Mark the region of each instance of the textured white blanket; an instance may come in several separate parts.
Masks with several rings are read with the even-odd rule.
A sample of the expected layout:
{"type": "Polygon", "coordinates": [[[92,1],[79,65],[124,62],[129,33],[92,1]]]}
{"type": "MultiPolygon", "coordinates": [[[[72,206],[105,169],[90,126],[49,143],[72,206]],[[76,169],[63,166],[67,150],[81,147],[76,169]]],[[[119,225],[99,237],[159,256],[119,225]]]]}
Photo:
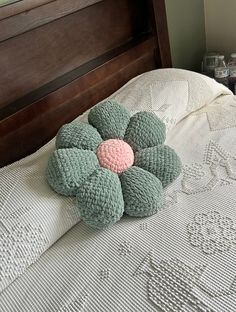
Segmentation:
{"type": "Polygon", "coordinates": [[[170,125],[166,143],[175,148],[180,156],[184,165],[183,173],[166,191],[166,206],[157,214],[151,217],[142,219],[125,217],[111,229],[100,231],[89,228],[80,222],[43,254],[41,258],[26,270],[47,248],[79,220],[71,198],[63,198],[52,192],[44,181],[44,171],[48,156],[54,147],[54,140],[33,156],[0,171],[1,186],[0,207],[0,284],[3,291],[0,296],[0,311],[6,312],[63,311],[118,311],[162,311],[166,312],[179,311],[204,311],[231,312],[236,311],[236,137],[236,99],[227,89],[211,80],[197,74],[179,70],[161,70],[146,74],[132,81],[113,96],[132,111],[148,109],[156,112],[170,125]],[[179,100],[185,104],[180,106],[179,100]],[[19,278],[15,278],[24,272],[19,278]]]}

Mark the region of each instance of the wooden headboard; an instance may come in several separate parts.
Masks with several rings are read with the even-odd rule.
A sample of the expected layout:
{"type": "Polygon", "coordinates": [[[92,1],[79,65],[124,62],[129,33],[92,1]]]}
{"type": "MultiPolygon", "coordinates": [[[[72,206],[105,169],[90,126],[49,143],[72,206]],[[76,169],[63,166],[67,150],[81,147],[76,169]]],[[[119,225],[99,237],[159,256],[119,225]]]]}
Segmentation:
{"type": "Polygon", "coordinates": [[[119,88],[134,76],[152,69],[171,66],[171,60],[164,0],[38,0],[32,1],[25,0],[0,8],[0,166],[6,165],[31,153],[39,148],[53,137],[62,124],[68,122],[119,88]]]}

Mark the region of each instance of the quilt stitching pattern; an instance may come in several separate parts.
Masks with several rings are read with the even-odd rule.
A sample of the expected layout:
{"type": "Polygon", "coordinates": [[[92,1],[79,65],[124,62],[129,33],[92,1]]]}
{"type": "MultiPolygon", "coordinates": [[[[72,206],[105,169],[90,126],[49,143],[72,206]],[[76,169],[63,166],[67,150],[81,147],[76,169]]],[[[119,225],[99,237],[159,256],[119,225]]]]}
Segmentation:
{"type": "Polygon", "coordinates": [[[235,110],[229,111],[224,110],[220,110],[216,112],[209,112],[207,113],[209,126],[211,131],[223,130],[224,129],[236,127],[236,112],[235,110]]]}
{"type": "Polygon", "coordinates": [[[236,97],[233,98],[234,102],[230,99],[230,103],[228,99],[223,99],[220,101],[215,101],[215,105],[208,106],[204,107],[198,111],[193,113],[192,116],[204,114],[206,114],[209,127],[210,131],[215,131],[227,129],[236,127],[236,97]]]}
{"type": "Polygon", "coordinates": [[[81,312],[83,311],[87,301],[87,295],[79,297],[78,297],[74,299],[69,303],[65,305],[58,310],[58,312],[81,312]]]}
{"type": "Polygon", "coordinates": [[[215,298],[219,297],[226,296],[234,295],[236,292],[236,277],[235,277],[229,287],[230,288],[223,289],[217,290],[219,291],[213,290],[207,284],[202,281],[200,281],[199,288],[209,295],[211,297],[215,298]]]}
{"type": "MultiPolygon", "coordinates": [[[[36,261],[47,248],[49,244],[49,240],[44,232],[43,228],[40,224],[42,221],[38,224],[37,219],[35,224],[35,217],[33,214],[36,209],[34,208],[40,208],[45,206],[44,200],[47,196],[48,199],[52,199],[57,196],[49,189],[47,194],[44,189],[39,191],[38,196],[34,196],[37,194],[37,186],[44,181],[45,177],[37,174],[35,177],[31,177],[22,176],[21,180],[17,177],[14,179],[7,178],[1,190],[2,195],[0,199],[0,291],[3,291],[10,283],[27,269],[32,263],[36,261]],[[26,182],[31,185],[35,192],[32,198],[28,197],[22,199],[20,195],[24,190],[26,182]],[[27,214],[27,222],[21,222],[26,214],[27,214]],[[41,193],[43,196],[41,202],[40,198],[41,193]]],[[[65,198],[64,203],[64,211],[67,224],[74,224],[79,218],[78,213],[75,209],[71,198],[65,198]]]]}
{"type": "Polygon", "coordinates": [[[219,212],[215,211],[211,211],[206,214],[202,213],[196,214],[194,217],[194,221],[190,222],[187,226],[187,230],[189,237],[189,241],[191,245],[195,247],[199,247],[204,254],[212,255],[219,252],[223,252],[227,251],[236,244],[236,229],[232,219],[228,217],[222,217],[219,212]]]}
{"type": "Polygon", "coordinates": [[[232,184],[236,181],[236,157],[231,155],[215,142],[210,141],[205,150],[203,162],[198,164],[197,162],[190,164],[184,165],[182,174],[178,180],[180,183],[179,189],[176,189],[170,192],[166,191],[166,205],[168,206],[177,203],[179,194],[184,193],[188,195],[195,194],[207,191],[211,191],[217,186],[224,186],[232,184]]]}
{"type": "Polygon", "coordinates": [[[20,206],[22,207],[17,207],[17,209],[10,213],[6,213],[6,211],[1,217],[2,220],[13,219],[17,219],[21,217],[23,215],[31,210],[31,207],[27,206],[20,206]]]}
{"type": "Polygon", "coordinates": [[[101,269],[99,272],[99,276],[101,280],[104,280],[109,278],[111,273],[110,269],[108,268],[104,269],[101,269]]]}
{"type": "Polygon", "coordinates": [[[143,222],[139,224],[139,229],[140,231],[144,231],[148,230],[149,226],[148,222],[143,222]]]}
{"type": "Polygon", "coordinates": [[[150,83],[150,79],[142,81],[142,85],[133,84],[131,83],[128,88],[124,98],[123,92],[119,93],[118,92],[115,96],[111,97],[119,102],[134,103],[130,109],[133,114],[137,112],[136,105],[137,102],[143,101],[146,110],[157,114],[160,119],[165,123],[168,129],[173,127],[178,121],[178,117],[174,117],[174,114],[168,112],[169,108],[171,109],[172,103],[172,99],[168,99],[170,95],[167,87],[164,93],[160,94],[160,91],[167,85],[172,84],[172,92],[176,94],[180,94],[179,99],[181,102],[181,106],[185,106],[186,112],[191,111],[193,104],[190,100],[189,81],[185,79],[169,81],[170,80],[162,81],[157,81],[150,83]],[[157,92],[158,96],[154,93],[157,92]]]}
{"type": "Polygon", "coordinates": [[[204,156],[204,160],[202,164],[196,163],[191,165],[187,165],[183,168],[182,191],[188,194],[192,194],[201,192],[206,191],[210,191],[218,185],[227,185],[236,180],[236,173],[233,169],[232,165],[235,161],[236,158],[224,150],[221,146],[211,140],[206,149],[204,156]],[[200,186],[194,187],[190,185],[198,184],[200,186]],[[196,183],[197,180],[200,183],[196,183]]]}
{"type": "MultiPolygon", "coordinates": [[[[177,122],[178,121],[178,117],[174,117],[174,113],[168,113],[169,108],[174,104],[170,103],[170,99],[168,99],[170,93],[166,92],[161,97],[163,104],[159,105],[161,104],[158,102],[160,98],[160,93],[158,97],[155,94],[155,89],[156,91],[158,85],[163,86],[163,84],[167,83],[167,81],[158,81],[156,82],[151,84],[150,86],[151,104],[152,102],[151,107],[152,107],[151,111],[157,114],[162,120],[166,125],[168,129],[172,128],[177,122]]],[[[181,105],[185,107],[185,111],[188,112],[187,111],[191,110],[191,105],[189,99],[190,98],[189,93],[189,84],[188,80],[176,80],[178,81],[173,81],[169,82],[168,80],[168,84],[172,84],[173,91],[174,90],[176,90],[176,94],[179,94],[181,88],[181,97],[182,101],[181,105]]],[[[159,88],[162,89],[162,87],[159,88]]]]}
{"type": "Polygon", "coordinates": [[[25,225],[18,223],[9,230],[1,221],[0,234],[0,290],[3,290],[6,283],[13,280],[15,277],[23,273],[26,268],[38,259],[46,247],[48,242],[41,227],[42,226],[33,226],[29,224],[25,225]]]}
{"type": "Polygon", "coordinates": [[[118,251],[120,256],[126,256],[132,253],[132,246],[130,242],[126,241],[125,241],[119,244],[119,246],[118,251]]]}
{"type": "Polygon", "coordinates": [[[12,193],[16,187],[17,185],[17,177],[15,180],[11,179],[4,181],[3,185],[1,185],[1,189],[0,206],[0,216],[4,216],[4,209],[12,193]]]}
{"type": "Polygon", "coordinates": [[[134,275],[144,274],[148,274],[147,289],[147,295],[149,300],[163,312],[191,311],[196,312],[200,311],[215,312],[209,307],[193,293],[193,288],[197,286],[201,287],[200,279],[206,267],[205,265],[201,266],[191,267],[176,258],[168,260],[162,260],[158,263],[155,263],[152,252],[150,251],[136,271],[134,275]]]}
{"type": "MultiPolygon", "coordinates": [[[[17,190],[21,192],[24,186],[23,186],[25,182],[25,177],[21,177],[21,181],[17,176],[14,181],[10,180],[6,180],[4,184],[3,189],[1,189],[1,195],[3,192],[3,196],[1,196],[0,201],[0,219],[4,220],[11,219],[16,219],[20,218],[25,214],[31,210],[33,208],[29,205],[25,204],[21,204],[21,202],[20,201],[16,203],[12,204],[11,199],[16,195],[14,194],[17,190]]],[[[34,186],[34,181],[38,181],[39,179],[43,179],[44,182],[44,176],[37,176],[30,180],[32,186],[33,184],[34,186]]],[[[55,196],[54,193],[53,196],[55,196]]]]}
{"type": "Polygon", "coordinates": [[[221,106],[215,110],[214,110],[207,112],[208,121],[209,125],[211,131],[215,131],[230,128],[236,127],[236,107],[234,102],[233,104],[225,106],[221,106]]]}
{"type": "Polygon", "coordinates": [[[182,191],[180,190],[175,190],[172,192],[166,192],[165,196],[165,200],[164,207],[169,207],[178,203],[179,197],[182,193],[182,191]]]}

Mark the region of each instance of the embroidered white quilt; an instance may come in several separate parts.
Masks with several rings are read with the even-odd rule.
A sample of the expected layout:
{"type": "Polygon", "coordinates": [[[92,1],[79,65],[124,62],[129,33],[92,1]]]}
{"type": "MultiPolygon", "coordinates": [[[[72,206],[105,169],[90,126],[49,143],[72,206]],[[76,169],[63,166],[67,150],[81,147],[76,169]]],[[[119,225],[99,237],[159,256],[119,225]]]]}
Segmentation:
{"type": "MultiPolygon", "coordinates": [[[[132,111],[149,110],[160,116],[168,125],[167,144],[175,148],[184,165],[181,176],[166,189],[166,198],[164,208],[154,216],[146,218],[137,218],[125,217],[111,228],[103,231],[93,230],[80,221],[73,204],[73,198],[65,198],[54,193],[45,183],[44,172],[48,157],[54,148],[54,140],[30,157],[0,170],[0,289],[0,311],[5,312],[98,312],[142,312],[172,312],[176,311],[197,312],[236,312],[236,97],[227,89],[213,80],[198,74],[182,70],[164,69],[144,74],[132,80],[128,84],[111,96],[132,111]]],[[[82,118],[86,120],[86,113],[82,118]]]]}

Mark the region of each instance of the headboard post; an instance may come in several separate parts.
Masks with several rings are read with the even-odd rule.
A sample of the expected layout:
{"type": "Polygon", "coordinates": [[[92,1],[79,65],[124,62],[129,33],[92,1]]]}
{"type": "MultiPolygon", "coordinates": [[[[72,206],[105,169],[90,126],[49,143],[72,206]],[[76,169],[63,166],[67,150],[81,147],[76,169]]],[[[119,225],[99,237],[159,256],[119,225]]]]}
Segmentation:
{"type": "Polygon", "coordinates": [[[172,67],[171,53],[169,39],[168,28],[166,12],[165,0],[149,0],[149,4],[151,17],[151,21],[153,26],[154,31],[156,34],[158,44],[157,53],[156,58],[157,56],[158,67],[163,67],[165,68],[172,67]]]}

